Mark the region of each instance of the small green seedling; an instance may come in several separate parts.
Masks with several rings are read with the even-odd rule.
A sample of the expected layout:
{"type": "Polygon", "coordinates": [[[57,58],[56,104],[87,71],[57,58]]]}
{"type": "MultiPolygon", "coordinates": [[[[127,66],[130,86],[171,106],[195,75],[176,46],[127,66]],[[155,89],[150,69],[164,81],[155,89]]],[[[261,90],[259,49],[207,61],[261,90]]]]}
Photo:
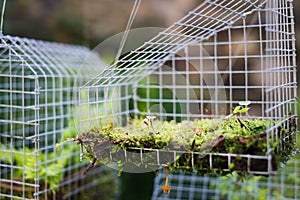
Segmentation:
{"type": "Polygon", "coordinates": [[[234,110],[233,109],[233,114],[241,114],[239,115],[246,113],[247,113],[250,108],[249,107],[245,107],[251,104],[251,101],[241,101],[240,103],[239,101],[239,106],[236,106],[234,110]]]}
{"type": "Polygon", "coordinates": [[[229,118],[238,114],[243,115],[241,114],[247,113],[250,108],[248,107],[244,107],[250,105],[251,103],[251,101],[241,101],[240,103],[239,101],[239,106],[236,106],[233,111],[233,113],[227,116],[226,115],[226,119],[230,119],[229,118]]]}
{"type": "Polygon", "coordinates": [[[239,101],[239,106],[236,106],[233,111],[234,116],[235,115],[238,114],[242,115],[241,114],[247,113],[250,108],[248,107],[244,107],[250,105],[251,103],[251,101],[241,101],[240,103],[239,101]]]}
{"type": "MultiPolygon", "coordinates": [[[[228,119],[239,114],[241,116],[243,114],[247,113],[249,111],[250,107],[245,107],[251,104],[251,101],[241,101],[240,103],[239,101],[239,106],[236,106],[233,111],[233,113],[227,116],[226,119],[228,119]]],[[[237,118],[237,120],[241,125],[241,127],[244,127],[249,130],[251,129],[244,123],[243,122],[240,118],[237,118]]]]}

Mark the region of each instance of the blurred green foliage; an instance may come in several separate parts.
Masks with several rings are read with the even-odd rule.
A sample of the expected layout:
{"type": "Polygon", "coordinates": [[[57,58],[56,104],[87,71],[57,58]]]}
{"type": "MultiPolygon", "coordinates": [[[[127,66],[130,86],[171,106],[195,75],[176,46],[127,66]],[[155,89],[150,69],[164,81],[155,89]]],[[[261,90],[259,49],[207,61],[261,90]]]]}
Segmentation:
{"type": "MultiPolygon", "coordinates": [[[[67,157],[64,155],[70,155],[78,150],[76,146],[68,147],[64,146],[55,150],[50,152],[36,151],[34,149],[26,147],[18,148],[3,144],[0,143],[1,152],[0,153],[0,159],[1,163],[3,163],[20,167],[13,170],[13,174],[10,174],[12,171],[0,175],[3,178],[12,176],[16,179],[23,177],[23,173],[26,181],[30,183],[34,183],[38,175],[40,179],[40,183],[43,187],[47,187],[53,194],[59,189],[58,187],[59,183],[63,180],[64,176],[63,169],[68,166],[70,162],[74,164],[78,161],[76,156],[67,157]],[[55,160],[55,162],[46,162],[50,160],[55,160]],[[38,172],[35,171],[38,170],[38,172]]],[[[63,134],[65,138],[70,137],[75,137],[75,130],[66,130],[63,134]]],[[[32,198],[33,193],[28,192],[30,193],[26,193],[27,198],[32,198]]]]}

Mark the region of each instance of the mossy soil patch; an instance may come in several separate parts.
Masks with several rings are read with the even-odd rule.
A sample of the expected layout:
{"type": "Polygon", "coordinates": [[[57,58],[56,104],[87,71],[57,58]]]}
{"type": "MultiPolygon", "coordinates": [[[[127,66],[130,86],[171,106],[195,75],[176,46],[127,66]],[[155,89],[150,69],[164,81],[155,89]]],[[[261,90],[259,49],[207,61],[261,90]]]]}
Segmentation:
{"type": "MultiPolygon", "coordinates": [[[[267,143],[267,128],[276,125],[274,121],[262,119],[254,119],[240,118],[233,116],[227,119],[198,119],[191,121],[183,121],[179,123],[173,121],[165,122],[148,118],[141,120],[132,120],[126,127],[115,127],[113,123],[92,128],[85,132],[80,133],[77,138],[72,140],[85,147],[85,155],[91,159],[92,165],[87,170],[91,169],[97,160],[106,164],[113,161],[119,165],[120,169],[127,164],[145,168],[150,167],[154,168],[163,163],[167,165],[170,170],[178,170],[178,169],[191,171],[196,170],[199,174],[216,173],[221,174],[236,171],[268,171],[268,159],[263,159],[255,158],[255,156],[263,156],[272,155],[272,161],[271,159],[272,170],[277,170],[279,162],[287,160],[292,151],[296,148],[294,137],[286,137],[285,141],[279,139],[273,141],[269,140],[269,146],[267,143]],[[233,156],[228,161],[228,157],[223,154],[244,155],[253,155],[250,160],[245,157],[233,156]],[[158,164],[157,155],[154,150],[161,150],[158,164]],[[285,145],[285,151],[279,151],[279,145],[285,145]],[[124,150],[133,153],[124,158],[124,150]],[[174,157],[173,151],[183,152],[174,157]],[[144,153],[141,159],[140,152],[144,153]],[[213,152],[213,156],[207,156],[213,152]]],[[[279,135],[286,136],[293,130],[288,130],[281,126],[278,126],[279,135]]]]}

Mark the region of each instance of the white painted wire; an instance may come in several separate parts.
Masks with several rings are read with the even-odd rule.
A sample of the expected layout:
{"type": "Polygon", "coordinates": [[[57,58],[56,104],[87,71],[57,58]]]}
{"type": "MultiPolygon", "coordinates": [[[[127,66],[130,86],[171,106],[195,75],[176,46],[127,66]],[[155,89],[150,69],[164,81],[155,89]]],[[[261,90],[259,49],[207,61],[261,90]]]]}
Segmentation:
{"type": "Polygon", "coordinates": [[[120,43],[118,51],[115,58],[115,62],[117,62],[122,54],[123,49],[127,39],[130,29],[132,26],[133,22],[135,18],[141,3],[141,0],[135,0],[135,2],[130,15],[127,25],[121,40],[120,43]]]}
{"type": "MultiPolygon", "coordinates": [[[[159,66],[159,60],[163,61],[167,55],[174,53],[184,46],[193,42],[196,40],[202,40],[214,34],[221,28],[230,26],[233,22],[244,16],[237,14],[246,12],[250,13],[251,9],[257,9],[250,4],[246,8],[247,2],[240,2],[231,1],[223,6],[222,4],[228,1],[222,1],[222,3],[218,4],[208,1],[202,4],[172,26],[159,34],[148,42],[147,42],[139,48],[123,58],[117,63],[113,65],[102,73],[97,76],[84,86],[91,87],[99,85],[117,84],[124,83],[131,83],[134,78],[144,73],[149,74],[159,66]],[[145,62],[145,65],[139,66],[140,62],[145,62]],[[226,5],[233,6],[226,9],[226,5]],[[127,69],[125,73],[123,68],[127,69]],[[198,27],[198,29],[192,28],[194,27],[198,27]],[[154,49],[158,49],[158,51],[154,51],[154,49]],[[149,69],[151,65],[152,70],[149,69]],[[234,5],[230,5],[231,2],[234,5]]],[[[262,2],[256,1],[257,7],[264,5],[265,1],[262,2]]]]}
{"type": "Polygon", "coordinates": [[[152,200],[198,199],[204,200],[211,199],[266,199],[299,199],[300,176],[299,171],[300,162],[299,158],[289,161],[287,166],[282,167],[277,175],[267,177],[263,176],[250,179],[239,180],[229,175],[225,182],[224,177],[206,176],[200,176],[193,172],[183,172],[179,171],[174,173],[169,173],[169,185],[172,189],[170,194],[163,194],[161,187],[164,183],[165,177],[164,171],[160,170],[154,181],[154,186],[152,196],[152,200]]]}
{"type": "MultiPolygon", "coordinates": [[[[14,160],[14,156],[21,153],[24,157],[29,156],[36,160],[41,159],[37,153],[43,152],[46,157],[49,157],[50,153],[55,151],[55,145],[58,140],[58,136],[64,137],[62,133],[76,127],[67,127],[73,114],[71,107],[75,106],[74,94],[76,80],[78,85],[88,80],[94,72],[88,73],[91,69],[95,70],[97,68],[93,64],[97,64],[98,60],[87,64],[83,63],[84,59],[92,54],[87,48],[73,45],[67,45],[11,36],[2,34],[1,38],[0,67],[0,79],[9,81],[1,81],[0,88],[1,102],[0,106],[1,110],[0,126],[1,128],[0,139],[9,145],[13,146],[17,150],[5,150],[0,147],[0,154],[9,152],[12,161],[14,160]],[[33,152],[27,152],[28,145],[33,145],[33,152]],[[85,64],[85,74],[79,72],[83,64],[85,64]],[[22,127],[17,129],[14,127],[22,127]],[[11,138],[10,142],[7,138],[11,138]]],[[[43,177],[39,174],[40,167],[46,167],[60,159],[70,158],[76,156],[76,152],[57,157],[57,153],[53,158],[38,162],[34,169],[26,168],[19,177],[21,179],[15,179],[14,175],[17,169],[23,169],[25,166],[17,166],[14,161],[10,165],[0,162],[0,185],[3,183],[11,185],[11,188],[6,191],[0,187],[0,198],[22,199],[26,199],[25,190],[29,188],[34,190],[33,199],[46,198],[50,188],[42,186],[40,181],[43,177]],[[26,179],[26,171],[31,171],[36,174],[32,183],[26,179]],[[14,191],[15,186],[18,186],[24,190],[20,192],[14,191]]],[[[59,185],[68,187],[70,192],[69,196],[72,196],[72,191],[75,195],[81,190],[73,188],[82,178],[72,178],[62,181],[59,185]]],[[[71,177],[74,172],[79,170],[84,164],[75,164],[69,161],[69,166],[62,170],[71,177]]]]}
{"type": "Polygon", "coordinates": [[[2,10],[1,15],[0,30],[0,35],[3,35],[3,29],[4,15],[6,4],[6,0],[3,0],[2,10]]]}

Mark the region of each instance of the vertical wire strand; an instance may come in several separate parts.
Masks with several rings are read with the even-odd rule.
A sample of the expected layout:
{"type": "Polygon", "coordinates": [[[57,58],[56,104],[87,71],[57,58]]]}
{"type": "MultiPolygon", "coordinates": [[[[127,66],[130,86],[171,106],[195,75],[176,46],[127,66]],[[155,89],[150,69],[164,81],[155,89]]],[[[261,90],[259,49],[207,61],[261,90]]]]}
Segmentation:
{"type": "Polygon", "coordinates": [[[0,35],[3,35],[3,27],[4,15],[6,4],[6,0],[3,0],[2,12],[1,15],[0,30],[0,35]]]}
{"type": "Polygon", "coordinates": [[[118,61],[122,53],[122,51],[124,47],[126,41],[128,37],[129,31],[130,27],[131,28],[136,15],[141,3],[141,0],[135,0],[135,2],[129,18],[124,34],[121,40],[119,48],[117,54],[115,58],[115,61],[118,61]]]}

